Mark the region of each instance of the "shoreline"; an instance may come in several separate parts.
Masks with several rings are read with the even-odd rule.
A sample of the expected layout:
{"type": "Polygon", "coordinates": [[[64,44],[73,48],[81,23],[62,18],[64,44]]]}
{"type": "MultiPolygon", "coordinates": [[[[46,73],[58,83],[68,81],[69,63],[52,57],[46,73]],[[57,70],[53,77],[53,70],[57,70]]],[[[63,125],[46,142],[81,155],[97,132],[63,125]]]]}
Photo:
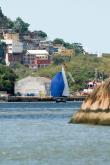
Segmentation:
{"type": "MultiPolygon", "coordinates": [[[[54,98],[50,97],[42,97],[28,96],[7,96],[9,97],[5,96],[4,97],[0,97],[0,102],[42,102],[40,101],[46,102],[51,101],[55,101],[54,98]]],[[[69,97],[68,96],[67,101],[84,101],[86,97],[87,96],[71,96],[73,97],[69,97]]]]}

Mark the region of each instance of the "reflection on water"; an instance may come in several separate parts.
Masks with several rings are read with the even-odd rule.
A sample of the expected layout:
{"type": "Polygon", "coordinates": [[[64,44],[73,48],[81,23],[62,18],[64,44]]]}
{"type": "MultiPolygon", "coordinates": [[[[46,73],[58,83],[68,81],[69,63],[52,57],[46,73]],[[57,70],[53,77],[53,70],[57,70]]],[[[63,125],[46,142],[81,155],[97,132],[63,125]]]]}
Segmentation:
{"type": "Polygon", "coordinates": [[[105,165],[110,165],[110,159],[109,155],[110,151],[110,141],[109,139],[110,131],[109,127],[98,126],[75,124],[68,124],[71,115],[79,109],[81,103],[79,102],[57,103],[59,104],[49,102],[47,103],[4,103],[0,104],[0,165],[59,165],[63,164],[64,165],[98,165],[96,164],[105,165]]]}

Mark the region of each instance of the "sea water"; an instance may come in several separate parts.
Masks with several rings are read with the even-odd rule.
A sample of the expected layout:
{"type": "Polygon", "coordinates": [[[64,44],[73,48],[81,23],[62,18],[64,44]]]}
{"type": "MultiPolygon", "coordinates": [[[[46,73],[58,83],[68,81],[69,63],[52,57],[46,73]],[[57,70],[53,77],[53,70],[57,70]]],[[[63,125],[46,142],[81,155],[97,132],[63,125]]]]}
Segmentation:
{"type": "Polygon", "coordinates": [[[79,124],[68,124],[72,114],[79,110],[81,102],[69,102],[65,103],[45,102],[37,102],[35,103],[0,103],[0,165],[99,165],[97,164],[104,165],[110,165],[110,126],[99,126],[79,124]]]}

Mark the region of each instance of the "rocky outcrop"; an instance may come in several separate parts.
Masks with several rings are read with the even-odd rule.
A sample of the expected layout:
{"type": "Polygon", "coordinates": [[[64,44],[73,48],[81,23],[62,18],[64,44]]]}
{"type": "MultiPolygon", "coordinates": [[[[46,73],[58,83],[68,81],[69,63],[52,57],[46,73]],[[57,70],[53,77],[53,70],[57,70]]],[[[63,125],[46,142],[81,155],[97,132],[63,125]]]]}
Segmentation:
{"type": "Polygon", "coordinates": [[[90,94],[82,104],[80,109],[79,112],[78,112],[71,118],[70,123],[84,123],[97,124],[106,125],[110,125],[110,78],[108,79],[94,90],[93,93],[90,94]]]}

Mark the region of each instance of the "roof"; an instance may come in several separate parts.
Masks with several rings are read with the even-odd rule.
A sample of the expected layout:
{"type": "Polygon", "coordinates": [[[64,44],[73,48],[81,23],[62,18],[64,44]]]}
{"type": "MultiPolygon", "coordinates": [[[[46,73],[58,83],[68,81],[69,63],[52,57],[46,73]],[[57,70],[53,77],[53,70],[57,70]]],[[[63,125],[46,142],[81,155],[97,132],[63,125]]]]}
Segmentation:
{"type": "Polygon", "coordinates": [[[45,77],[36,77],[28,76],[22,79],[17,81],[17,83],[23,83],[24,82],[25,83],[30,81],[43,82],[50,82],[51,80],[49,78],[45,77]]]}
{"type": "Polygon", "coordinates": [[[43,55],[48,55],[48,52],[45,50],[27,50],[27,53],[35,55],[40,55],[45,54],[43,55]]]}
{"type": "Polygon", "coordinates": [[[8,45],[13,45],[11,44],[15,45],[18,44],[16,45],[20,44],[18,45],[23,45],[23,43],[18,41],[13,41],[12,39],[9,39],[5,40],[0,40],[4,42],[8,45]]]}

